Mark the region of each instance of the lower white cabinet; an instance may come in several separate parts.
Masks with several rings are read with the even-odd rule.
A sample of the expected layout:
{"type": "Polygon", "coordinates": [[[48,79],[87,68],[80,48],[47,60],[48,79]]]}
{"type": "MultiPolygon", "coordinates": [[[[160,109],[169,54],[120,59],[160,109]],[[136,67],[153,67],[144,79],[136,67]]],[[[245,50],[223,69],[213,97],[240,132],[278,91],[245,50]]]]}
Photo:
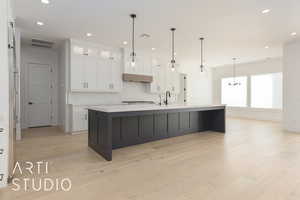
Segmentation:
{"type": "Polygon", "coordinates": [[[87,131],[88,129],[88,110],[83,106],[72,106],[72,130],[71,132],[87,131]]]}

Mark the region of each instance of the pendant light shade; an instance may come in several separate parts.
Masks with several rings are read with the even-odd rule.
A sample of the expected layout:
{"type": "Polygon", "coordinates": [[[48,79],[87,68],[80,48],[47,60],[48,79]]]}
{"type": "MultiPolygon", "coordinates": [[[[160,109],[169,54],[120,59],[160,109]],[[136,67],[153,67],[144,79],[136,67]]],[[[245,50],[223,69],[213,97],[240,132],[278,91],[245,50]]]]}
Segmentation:
{"type": "Polygon", "coordinates": [[[200,60],[200,68],[201,72],[204,72],[203,57],[203,46],[204,38],[202,37],[200,38],[199,38],[201,46],[199,47],[201,47],[200,60]]]}
{"type": "Polygon", "coordinates": [[[175,71],[175,63],[176,65],[175,56],[175,49],[174,40],[174,36],[176,28],[172,28],[170,29],[172,33],[172,51],[171,66],[171,70],[174,71],[175,71]]]}
{"type": "Polygon", "coordinates": [[[233,59],[233,78],[232,82],[231,82],[227,85],[233,86],[237,86],[241,85],[241,83],[237,81],[236,80],[236,62],[237,58],[233,58],[232,61],[233,59]]]}
{"type": "Polygon", "coordinates": [[[131,14],[130,16],[132,20],[132,51],[130,55],[131,57],[131,66],[134,67],[135,65],[136,60],[135,57],[136,59],[135,46],[135,24],[136,14],[131,14]]]}

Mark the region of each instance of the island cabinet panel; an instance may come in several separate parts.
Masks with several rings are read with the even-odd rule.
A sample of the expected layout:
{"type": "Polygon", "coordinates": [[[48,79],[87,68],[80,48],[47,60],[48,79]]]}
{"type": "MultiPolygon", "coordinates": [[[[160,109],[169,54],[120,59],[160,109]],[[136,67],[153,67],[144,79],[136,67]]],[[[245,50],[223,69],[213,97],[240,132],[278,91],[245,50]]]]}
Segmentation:
{"type": "Polygon", "coordinates": [[[189,130],[190,128],[190,112],[180,112],[179,117],[180,132],[184,132],[183,133],[189,130]]]}
{"type": "Polygon", "coordinates": [[[117,148],[122,145],[123,141],[122,142],[121,129],[121,118],[113,118],[112,123],[112,146],[113,148],[117,148]]]}
{"type": "Polygon", "coordinates": [[[98,136],[97,129],[98,125],[96,121],[97,120],[96,116],[96,112],[94,111],[90,111],[89,113],[89,117],[90,119],[88,123],[88,131],[89,133],[88,138],[89,146],[95,147],[97,146],[98,136]]]}
{"type": "Polygon", "coordinates": [[[179,123],[179,114],[181,113],[168,113],[168,118],[167,122],[168,128],[168,136],[171,137],[180,135],[179,126],[180,128],[179,123]]]}
{"type": "Polygon", "coordinates": [[[154,117],[154,127],[155,137],[159,139],[160,138],[164,138],[168,137],[168,133],[167,114],[155,114],[154,117]]]}
{"type": "Polygon", "coordinates": [[[190,112],[189,115],[190,120],[189,121],[189,126],[191,130],[195,130],[195,131],[199,130],[200,124],[199,126],[200,120],[200,116],[199,118],[200,112],[190,112]]]}
{"type": "Polygon", "coordinates": [[[138,144],[140,140],[139,135],[139,117],[137,116],[132,116],[128,117],[122,117],[121,120],[121,133],[122,145],[125,146],[136,144],[138,144]]]}
{"type": "Polygon", "coordinates": [[[140,116],[139,131],[139,135],[142,142],[145,140],[150,140],[154,138],[155,137],[154,132],[154,115],[143,115],[145,116],[140,116]]]}

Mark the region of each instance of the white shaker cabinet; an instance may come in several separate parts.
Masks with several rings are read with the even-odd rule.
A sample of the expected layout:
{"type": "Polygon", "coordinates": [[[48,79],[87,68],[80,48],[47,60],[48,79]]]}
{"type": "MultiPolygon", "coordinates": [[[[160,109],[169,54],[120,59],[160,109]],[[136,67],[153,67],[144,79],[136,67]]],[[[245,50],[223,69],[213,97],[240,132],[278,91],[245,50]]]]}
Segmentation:
{"type": "Polygon", "coordinates": [[[127,49],[124,49],[123,53],[124,53],[123,59],[124,65],[124,73],[131,74],[143,75],[152,76],[152,68],[151,57],[149,53],[141,52],[143,51],[136,52],[135,63],[135,64],[133,67],[131,64],[131,55],[130,57],[131,51],[127,49]]]}
{"type": "Polygon", "coordinates": [[[73,92],[120,92],[122,85],[121,73],[122,73],[121,55],[121,51],[118,49],[116,49],[99,45],[90,45],[83,42],[71,40],[70,65],[70,90],[73,92]]]}

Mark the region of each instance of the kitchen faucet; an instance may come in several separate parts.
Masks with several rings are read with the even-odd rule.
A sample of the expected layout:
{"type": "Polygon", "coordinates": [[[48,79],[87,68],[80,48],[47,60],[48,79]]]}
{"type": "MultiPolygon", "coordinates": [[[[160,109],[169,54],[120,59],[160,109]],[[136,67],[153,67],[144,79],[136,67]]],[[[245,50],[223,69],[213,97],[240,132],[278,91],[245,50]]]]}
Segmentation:
{"type": "Polygon", "coordinates": [[[168,97],[171,97],[171,95],[170,91],[166,91],[165,99],[164,103],[166,104],[164,105],[168,105],[169,101],[168,103],[168,97]]]}

